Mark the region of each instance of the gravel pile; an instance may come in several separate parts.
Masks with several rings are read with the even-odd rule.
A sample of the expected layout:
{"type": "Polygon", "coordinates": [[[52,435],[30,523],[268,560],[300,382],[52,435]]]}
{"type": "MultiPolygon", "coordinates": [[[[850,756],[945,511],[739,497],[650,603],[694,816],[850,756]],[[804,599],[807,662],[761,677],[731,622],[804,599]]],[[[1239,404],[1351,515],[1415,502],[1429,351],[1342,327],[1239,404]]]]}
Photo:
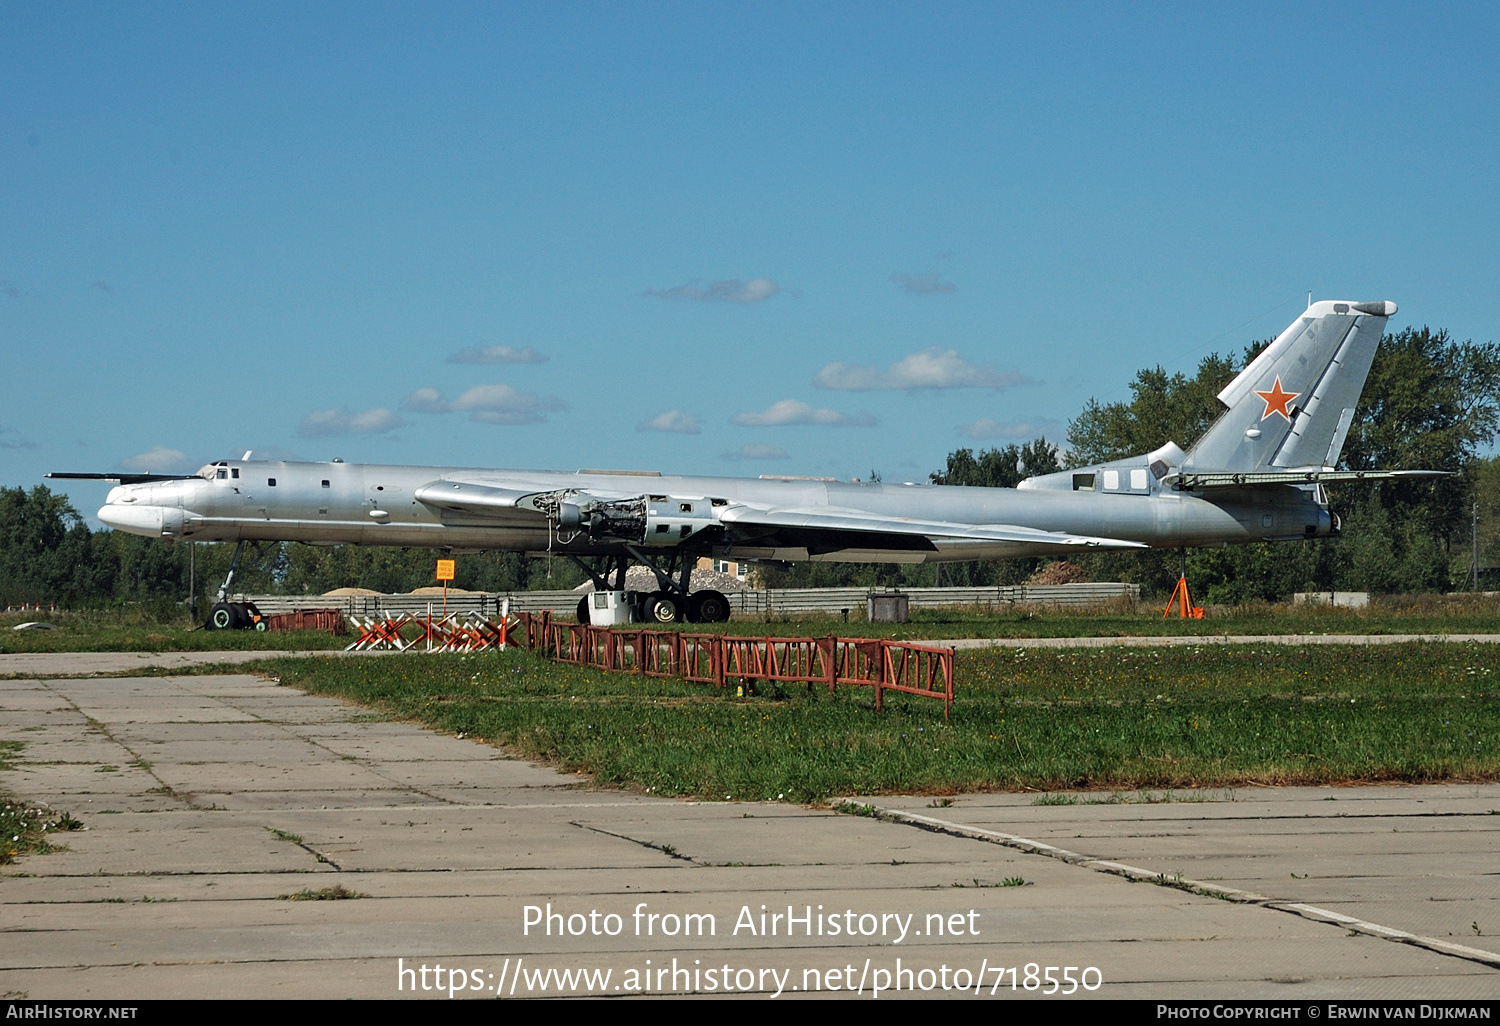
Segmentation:
{"type": "MultiPolygon", "coordinates": [[[[748,583],[732,575],[709,569],[693,569],[691,576],[690,590],[694,592],[702,590],[714,590],[725,593],[751,590],[748,583]]],[[[648,568],[640,566],[630,566],[626,576],[626,590],[650,592],[658,590],[656,579],[648,568]]],[[[586,582],[573,589],[581,594],[594,591],[593,582],[586,582]]]]}

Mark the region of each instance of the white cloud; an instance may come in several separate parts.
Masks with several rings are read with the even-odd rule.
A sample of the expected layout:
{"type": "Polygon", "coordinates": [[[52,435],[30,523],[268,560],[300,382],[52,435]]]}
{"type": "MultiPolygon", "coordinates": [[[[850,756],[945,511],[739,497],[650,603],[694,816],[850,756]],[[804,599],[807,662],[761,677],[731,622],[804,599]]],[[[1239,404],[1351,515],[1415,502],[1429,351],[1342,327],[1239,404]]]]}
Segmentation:
{"type": "Polygon", "coordinates": [[[685,413],[673,408],[637,424],[636,430],[689,434],[699,434],[701,430],[701,419],[698,415],[685,413]]]}
{"type": "Polygon", "coordinates": [[[537,364],[546,362],[549,358],[530,347],[519,349],[504,345],[493,346],[463,350],[448,356],[446,362],[460,364],[537,364]]]}
{"type": "Polygon", "coordinates": [[[695,280],[686,284],[663,290],[649,289],[642,295],[668,299],[686,299],[707,302],[724,302],[744,304],[760,302],[770,298],[781,291],[779,283],[773,279],[760,277],[747,280],[732,279],[710,282],[695,280]]]}
{"type": "Polygon", "coordinates": [[[831,426],[874,426],[878,421],[866,411],[861,411],[857,414],[849,414],[826,408],[815,408],[801,401],[787,399],[774,403],[764,411],[736,413],[732,418],[733,423],[745,426],[820,425],[831,426]]]}
{"type": "Polygon", "coordinates": [[[424,387],[411,392],[402,400],[401,407],[409,411],[428,413],[442,413],[448,410],[447,402],[437,389],[429,387],[424,387]]]}
{"type": "Polygon", "coordinates": [[[838,362],[830,363],[819,371],[812,383],[819,388],[854,391],[971,388],[1003,389],[1034,382],[1018,372],[1000,371],[991,366],[979,367],[960,357],[956,350],[934,348],[904,357],[884,372],[872,367],[838,362]]]}
{"type": "Polygon", "coordinates": [[[972,423],[958,426],[956,430],[962,436],[979,441],[995,439],[1015,439],[1041,437],[1060,428],[1059,422],[1049,418],[1039,418],[1027,421],[1003,424],[989,418],[982,418],[972,423]]]}
{"type": "Polygon", "coordinates": [[[956,292],[956,285],[942,280],[936,273],[928,272],[915,273],[895,272],[890,275],[890,281],[901,285],[905,292],[918,295],[935,295],[956,292]]]}
{"type": "Polygon", "coordinates": [[[754,461],[790,459],[789,453],[778,447],[762,443],[750,443],[733,452],[721,454],[720,458],[729,461],[754,461]]]}
{"type": "Polygon", "coordinates": [[[188,470],[188,456],[181,451],[160,446],[156,446],[146,452],[124,459],[120,463],[121,469],[144,473],[170,473],[188,470]]]}
{"type": "Polygon", "coordinates": [[[298,434],[309,437],[351,433],[356,434],[380,434],[403,426],[407,423],[397,414],[387,408],[376,408],[355,412],[342,408],[315,411],[304,417],[298,428],[298,434]]]}
{"type": "Polygon", "coordinates": [[[436,388],[424,387],[411,392],[402,402],[402,409],[424,413],[469,412],[471,421],[501,425],[516,425],[546,422],[545,413],[566,411],[569,405],[556,397],[543,397],[531,392],[521,392],[506,384],[490,384],[471,387],[452,400],[447,399],[436,388]]]}

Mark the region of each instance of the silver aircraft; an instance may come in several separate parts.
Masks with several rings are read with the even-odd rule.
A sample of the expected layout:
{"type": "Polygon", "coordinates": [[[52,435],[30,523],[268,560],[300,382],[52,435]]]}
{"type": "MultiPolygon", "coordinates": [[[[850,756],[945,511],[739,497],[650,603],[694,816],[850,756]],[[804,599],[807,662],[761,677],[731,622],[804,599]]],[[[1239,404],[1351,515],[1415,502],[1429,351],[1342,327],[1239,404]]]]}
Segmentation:
{"type": "Polygon", "coordinates": [[[427,547],[451,552],[500,550],[573,557],[596,582],[595,608],[580,604],[596,623],[631,619],[708,622],[728,619],[729,602],[715,591],[689,592],[690,569],[700,555],[739,560],[919,563],[1066,554],[1093,549],[1184,548],[1323,537],[1340,530],[1323,488],[1325,482],[1428,472],[1356,472],[1335,470],[1369,368],[1395,302],[1314,302],[1218,395],[1225,412],[1187,452],[1172,442],[1151,453],[1026,479],[1017,489],[847,482],[831,479],[764,476],[758,479],[679,476],[643,471],[581,470],[574,473],[466,468],[222,460],[191,475],[52,474],[118,480],[98,518],[119,531],[170,539],[427,547]],[[624,571],[633,560],[653,570],[660,589],[649,594],[624,593],[624,571]]]}

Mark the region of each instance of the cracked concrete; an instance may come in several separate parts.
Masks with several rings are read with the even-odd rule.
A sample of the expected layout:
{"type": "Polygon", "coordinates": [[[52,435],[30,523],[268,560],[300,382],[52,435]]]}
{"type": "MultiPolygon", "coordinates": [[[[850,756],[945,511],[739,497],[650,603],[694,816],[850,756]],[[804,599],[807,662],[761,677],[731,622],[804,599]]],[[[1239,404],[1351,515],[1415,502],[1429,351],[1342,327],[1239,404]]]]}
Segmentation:
{"type": "MultiPolygon", "coordinates": [[[[487,996],[514,966],[611,969],[608,992],[646,964],[791,970],[783,998],[810,981],[855,983],[882,966],[974,971],[1030,964],[1098,967],[1102,997],[1494,998],[1500,973],[1482,963],[1369,936],[1264,906],[1231,903],[973,839],[864,817],[778,804],[683,802],[601,790],[483,744],[373,717],[354,706],[239,675],[0,681],[0,738],[26,742],[15,769],[0,776],[8,790],[74,813],[88,828],[61,838],[68,849],[0,869],[0,991],[42,998],[438,996],[436,991],[398,991],[397,962],[476,972],[487,996]],[[760,907],[840,917],[911,915],[907,939],[865,935],[760,936],[760,907]],[[527,905],[562,913],[620,915],[620,935],[550,935],[524,924],[527,905]],[[644,902],[644,915],[713,914],[713,936],[635,936],[632,913],[644,902]],[[293,902],[285,896],[339,886],[363,898],[293,902]],[[937,933],[955,915],[978,932],[937,933]],[[744,907],[758,928],[734,933],[744,907]]],[[[1334,909],[1408,931],[1458,934],[1482,948],[1498,901],[1493,855],[1500,787],[1268,789],[1153,804],[1034,806],[1030,795],[961,796],[946,808],[890,797],[868,800],[959,824],[1033,838],[1071,851],[1334,909]]]]}

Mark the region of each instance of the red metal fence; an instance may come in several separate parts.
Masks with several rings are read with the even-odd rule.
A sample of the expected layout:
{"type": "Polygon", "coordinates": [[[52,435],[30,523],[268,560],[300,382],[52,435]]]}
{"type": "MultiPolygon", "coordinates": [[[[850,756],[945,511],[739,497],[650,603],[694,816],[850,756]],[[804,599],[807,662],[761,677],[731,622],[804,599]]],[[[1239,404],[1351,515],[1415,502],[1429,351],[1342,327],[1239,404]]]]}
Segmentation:
{"type": "Polygon", "coordinates": [[[326,631],[334,635],[344,634],[345,630],[345,622],[343,612],[337,608],[324,610],[307,610],[289,613],[273,614],[267,617],[268,629],[272,631],[311,630],[326,631]]]}
{"type": "Polygon", "coordinates": [[[559,661],[657,677],[671,676],[722,687],[731,682],[767,681],[827,685],[831,695],[838,685],[874,687],[876,711],[882,710],[885,690],[943,699],[946,718],[953,702],[954,650],[883,639],[822,638],[744,637],[639,629],[604,628],[564,621],[555,623],[546,612],[539,614],[520,613],[519,617],[528,648],[559,661]]]}
{"type": "Polygon", "coordinates": [[[886,690],[941,699],[948,716],[954,699],[954,650],[884,639],[824,637],[745,637],[640,629],[603,628],[569,621],[553,622],[550,612],[524,613],[495,620],[479,615],[453,613],[441,618],[404,614],[391,617],[350,617],[360,635],[346,650],[480,651],[519,642],[540,654],[564,662],[656,677],[673,677],[718,686],[759,681],[827,686],[831,695],[839,685],[873,687],[876,711],[883,711],[886,690]]]}

